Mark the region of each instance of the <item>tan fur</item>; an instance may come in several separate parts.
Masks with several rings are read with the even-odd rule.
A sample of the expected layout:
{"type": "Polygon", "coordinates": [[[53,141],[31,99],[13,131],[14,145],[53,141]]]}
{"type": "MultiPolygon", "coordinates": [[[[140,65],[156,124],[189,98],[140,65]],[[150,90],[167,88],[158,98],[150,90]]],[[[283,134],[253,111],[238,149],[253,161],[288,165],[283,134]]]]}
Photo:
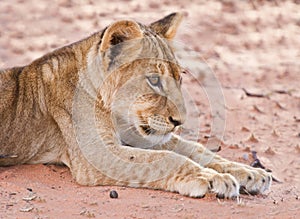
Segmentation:
{"type": "Polygon", "coordinates": [[[127,20],[116,22],[105,29],[83,40],[57,50],[38,59],[26,66],[0,71],[0,166],[30,163],[62,163],[68,166],[77,182],[86,185],[116,185],[167,190],[194,197],[202,197],[209,192],[215,192],[221,197],[233,197],[239,195],[239,189],[242,185],[249,193],[262,193],[270,187],[271,177],[267,172],[226,160],[206,149],[198,143],[187,141],[172,133],[185,119],[186,112],[180,87],[180,69],[168,41],[174,37],[183,15],[174,13],[148,26],[127,20]]]}

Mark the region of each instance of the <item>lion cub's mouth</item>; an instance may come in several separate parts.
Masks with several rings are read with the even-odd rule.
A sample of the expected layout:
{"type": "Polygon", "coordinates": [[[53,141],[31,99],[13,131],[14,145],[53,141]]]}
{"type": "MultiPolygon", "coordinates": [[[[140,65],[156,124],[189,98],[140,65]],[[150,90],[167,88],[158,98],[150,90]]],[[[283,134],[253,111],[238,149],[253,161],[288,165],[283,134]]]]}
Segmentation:
{"type": "Polygon", "coordinates": [[[159,136],[163,136],[168,135],[170,132],[174,131],[174,126],[169,124],[165,121],[165,119],[158,115],[155,115],[151,116],[146,119],[140,119],[141,122],[140,123],[138,127],[138,131],[139,131],[141,135],[148,136],[152,135],[159,136]]]}
{"type": "Polygon", "coordinates": [[[143,133],[147,135],[155,134],[157,131],[149,126],[147,125],[141,125],[140,127],[143,133]]]}

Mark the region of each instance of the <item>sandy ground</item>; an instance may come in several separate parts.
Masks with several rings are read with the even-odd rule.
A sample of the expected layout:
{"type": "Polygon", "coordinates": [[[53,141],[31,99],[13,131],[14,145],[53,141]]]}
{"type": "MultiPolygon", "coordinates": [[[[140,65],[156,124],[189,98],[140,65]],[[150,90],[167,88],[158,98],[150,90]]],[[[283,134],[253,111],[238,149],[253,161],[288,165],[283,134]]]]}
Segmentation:
{"type": "MultiPolygon", "coordinates": [[[[113,21],[123,18],[133,18],[143,22],[149,22],[175,11],[184,11],[187,15],[177,39],[202,56],[213,70],[222,88],[226,103],[225,132],[221,143],[222,147],[219,154],[231,159],[249,164],[253,161],[251,151],[256,151],[258,157],[265,166],[273,171],[274,176],[282,182],[274,182],[271,190],[264,195],[254,196],[241,195],[240,202],[229,200],[218,200],[213,196],[209,195],[202,199],[194,199],[166,192],[115,187],[83,187],[74,182],[67,168],[53,165],[27,165],[4,168],[0,168],[0,218],[222,218],[300,218],[300,91],[299,87],[300,79],[300,1],[198,1],[194,0],[182,1],[177,0],[147,1],[84,1],[58,0],[54,1],[28,0],[0,1],[0,68],[24,65],[52,50],[68,43],[76,41],[104,27],[113,21]],[[119,193],[119,199],[111,199],[108,194],[113,189],[119,193]]],[[[184,77],[184,87],[188,87],[196,105],[200,111],[192,114],[188,125],[198,127],[198,140],[205,143],[212,132],[212,117],[209,100],[195,79],[188,75],[184,77]]]]}

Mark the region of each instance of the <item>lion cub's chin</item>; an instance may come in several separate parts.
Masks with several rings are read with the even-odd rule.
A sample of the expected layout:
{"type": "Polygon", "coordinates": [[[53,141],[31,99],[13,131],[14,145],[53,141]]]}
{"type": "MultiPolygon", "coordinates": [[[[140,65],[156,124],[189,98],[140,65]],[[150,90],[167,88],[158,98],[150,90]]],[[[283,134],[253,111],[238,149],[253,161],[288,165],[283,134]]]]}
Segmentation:
{"type": "Polygon", "coordinates": [[[152,143],[152,147],[156,146],[157,145],[162,145],[166,143],[171,140],[172,134],[170,133],[168,133],[164,135],[151,135],[145,136],[145,139],[150,142],[152,143]]]}
{"type": "Polygon", "coordinates": [[[121,137],[121,140],[122,144],[133,147],[136,147],[146,149],[150,149],[158,145],[161,145],[166,143],[171,140],[172,134],[173,133],[168,133],[164,135],[152,135],[154,134],[149,135],[131,136],[132,137],[127,136],[124,138],[121,137]]]}

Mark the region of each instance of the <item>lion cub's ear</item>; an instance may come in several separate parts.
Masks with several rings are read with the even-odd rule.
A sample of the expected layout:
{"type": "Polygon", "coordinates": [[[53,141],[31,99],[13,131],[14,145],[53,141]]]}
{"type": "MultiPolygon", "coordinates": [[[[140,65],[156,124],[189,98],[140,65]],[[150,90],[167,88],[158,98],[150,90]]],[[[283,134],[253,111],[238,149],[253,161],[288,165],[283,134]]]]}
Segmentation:
{"type": "Polygon", "coordinates": [[[107,50],[110,46],[112,46],[116,45],[125,41],[143,37],[143,35],[142,31],[137,23],[133,21],[124,20],[122,21],[118,21],[109,26],[105,31],[102,40],[100,47],[100,51],[103,52],[107,50]]]}
{"type": "Polygon", "coordinates": [[[151,24],[150,25],[149,27],[158,34],[162,36],[167,39],[172,39],[176,36],[175,35],[180,23],[181,23],[183,16],[183,14],[181,13],[173,13],[151,24]]]}

